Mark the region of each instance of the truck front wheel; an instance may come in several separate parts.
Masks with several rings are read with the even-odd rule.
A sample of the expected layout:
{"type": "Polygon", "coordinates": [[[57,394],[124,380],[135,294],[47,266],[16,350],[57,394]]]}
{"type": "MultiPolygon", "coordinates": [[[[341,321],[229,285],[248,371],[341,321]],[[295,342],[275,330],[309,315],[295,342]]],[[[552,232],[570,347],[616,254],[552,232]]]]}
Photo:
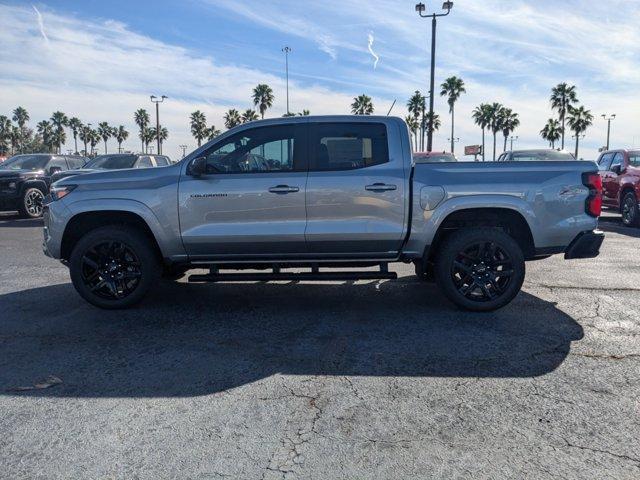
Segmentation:
{"type": "Polygon", "coordinates": [[[157,282],[161,273],[160,263],[149,241],[142,232],[127,226],[112,225],[103,227],[90,231],[79,240],[73,249],[69,264],[71,280],[78,293],[88,302],[98,307],[106,309],[117,309],[126,308],[138,303],[157,282]]]}
{"type": "Polygon", "coordinates": [[[514,239],[501,230],[494,228],[470,228],[457,230],[447,237],[437,254],[435,273],[437,284],[447,298],[458,306],[471,311],[493,311],[509,303],[519,292],[525,277],[525,265],[522,250],[514,239]]]}

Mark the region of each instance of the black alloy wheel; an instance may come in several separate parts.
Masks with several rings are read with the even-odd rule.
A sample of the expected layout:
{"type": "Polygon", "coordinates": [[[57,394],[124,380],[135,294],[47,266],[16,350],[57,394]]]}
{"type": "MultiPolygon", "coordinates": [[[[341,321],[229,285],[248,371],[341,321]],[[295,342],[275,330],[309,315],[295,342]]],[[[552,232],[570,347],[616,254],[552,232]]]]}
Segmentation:
{"type": "Polygon", "coordinates": [[[139,285],[141,278],[140,263],[134,251],[122,242],[114,241],[106,241],[97,244],[88,249],[82,257],[82,280],[86,288],[97,296],[106,299],[115,300],[122,299],[132,294],[139,285]]]}

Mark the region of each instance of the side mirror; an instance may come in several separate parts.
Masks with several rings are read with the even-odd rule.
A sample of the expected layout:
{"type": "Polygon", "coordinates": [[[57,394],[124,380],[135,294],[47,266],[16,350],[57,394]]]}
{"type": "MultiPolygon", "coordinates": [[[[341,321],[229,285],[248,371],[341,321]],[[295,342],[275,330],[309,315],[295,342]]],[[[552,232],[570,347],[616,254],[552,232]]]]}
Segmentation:
{"type": "Polygon", "coordinates": [[[54,175],[54,174],[62,171],[63,170],[59,167],[54,166],[49,169],[49,175],[54,175]]]}
{"type": "Polygon", "coordinates": [[[611,168],[611,170],[612,172],[618,175],[620,175],[622,170],[622,166],[619,164],[615,165],[611,168]]]}
{"type": "Polygon", "coordinates": [[[187,168],[187,174],[194,177],[198,177],[202,175],[206,174],[207,161],[206,157],[198,157],[191,161],[187,168]]]}

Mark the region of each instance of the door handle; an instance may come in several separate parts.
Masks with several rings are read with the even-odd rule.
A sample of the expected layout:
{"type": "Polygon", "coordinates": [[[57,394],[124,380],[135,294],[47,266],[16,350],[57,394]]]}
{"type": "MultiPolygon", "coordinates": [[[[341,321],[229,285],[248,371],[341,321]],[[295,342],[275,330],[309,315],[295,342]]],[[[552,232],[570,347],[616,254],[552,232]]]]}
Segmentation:
{"type": "Polygon", "coordinates": [[[380,192],[396,190],[397,186],[396,185],[380,183],[373,183],[375,184],[365,186],[367,187],[364,188],[369,191],[380,192]]]}
{"type": "Polygon", "coordinates": [[[294,187],[286,185],[279,185],[269,188],[269,192],[274,193],[281,194],[294,193],[299,191],[299,187],[294,187]]]}

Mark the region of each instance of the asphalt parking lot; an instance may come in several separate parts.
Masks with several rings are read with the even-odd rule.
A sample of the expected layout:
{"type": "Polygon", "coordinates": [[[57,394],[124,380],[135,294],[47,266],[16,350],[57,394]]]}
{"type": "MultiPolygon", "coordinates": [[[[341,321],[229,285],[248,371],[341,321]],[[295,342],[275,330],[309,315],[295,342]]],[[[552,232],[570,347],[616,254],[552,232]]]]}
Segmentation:
{"type": "Polygon", "coordinates": [[[609,215],[601,225],[608,232],[600,258],[567,262],[560,257],[530,263],[523,292],[507,307],[493,314],[471,314],[457,310],[430,284],[418,283],[409,267],[400,267],[398,281],[321,284],[234,284],[200,285],[164,282],[140,308],[110,313],[90,307],[73,291],[65,267],[41,254],[41,222],[5,216],[0,219],[0,477],[9,478],[396,478],[640,478],[640,230],[627,229],[609,215]],[[62,382],[49,388],[19,390],[45,381],[52,376],[62,382]]]}

